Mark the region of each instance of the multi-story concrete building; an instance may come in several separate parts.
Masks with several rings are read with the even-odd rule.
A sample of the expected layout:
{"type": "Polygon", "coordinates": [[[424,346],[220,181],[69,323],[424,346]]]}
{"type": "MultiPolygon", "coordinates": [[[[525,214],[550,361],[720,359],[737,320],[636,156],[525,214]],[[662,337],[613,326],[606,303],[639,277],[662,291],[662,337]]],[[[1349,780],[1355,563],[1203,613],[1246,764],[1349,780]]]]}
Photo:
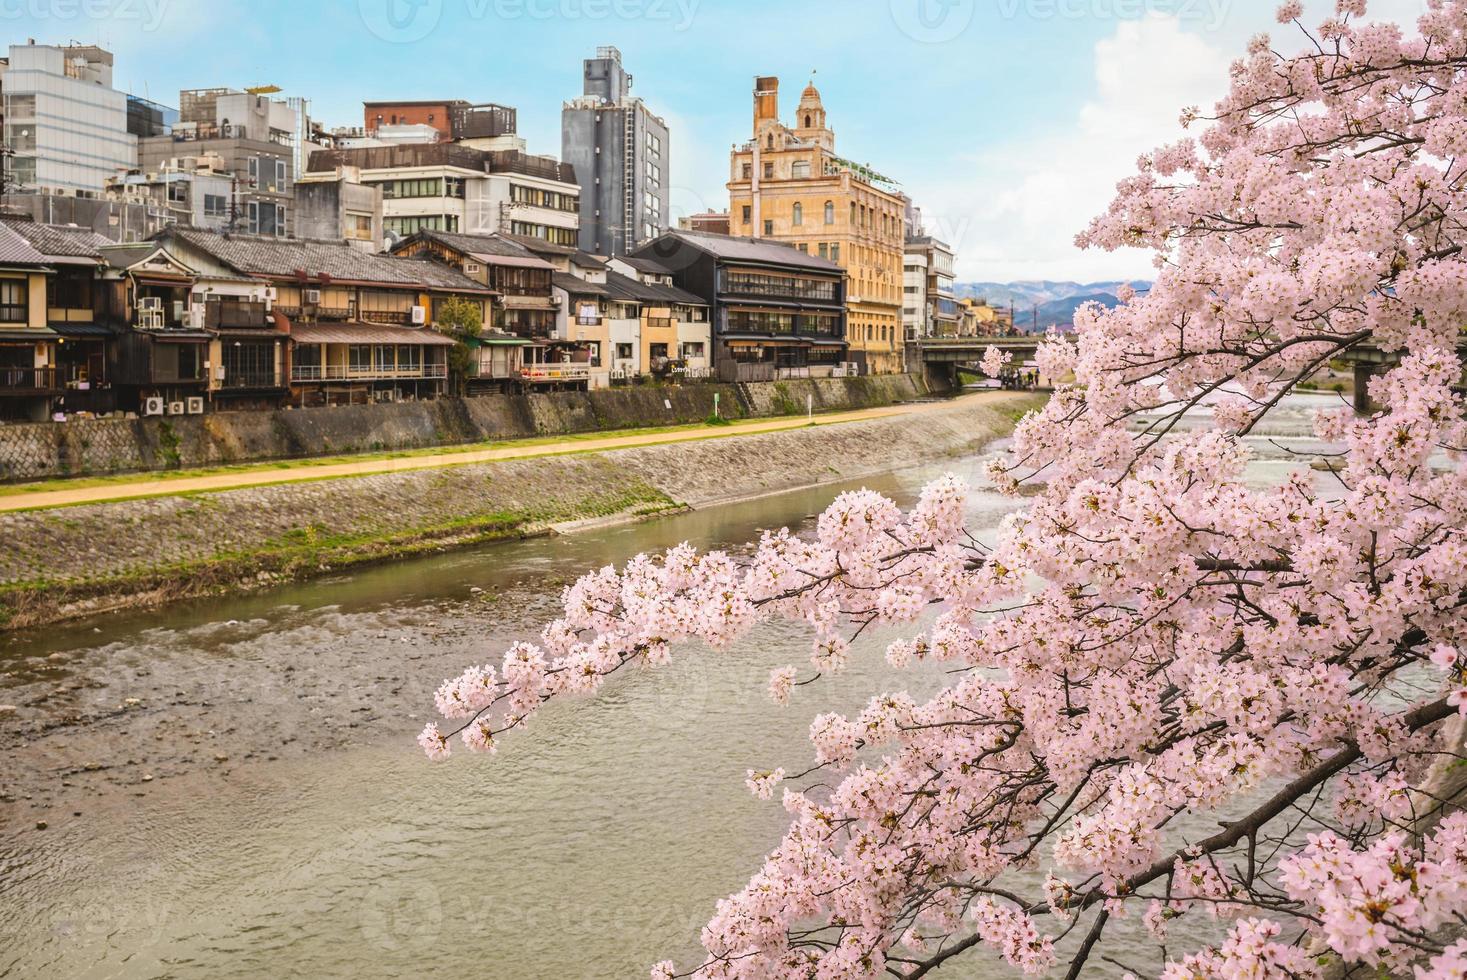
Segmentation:
{"type": "Polygon", "coordinates": [[[583,95],[564,104],[562,115],[562,158],[575,169],[582,183],[579,246],[585,252],[609,256],[625,255],[667,229],[669,220],[670,138],[665,120],[651,112],[641,100],[630,95],[634,78],[623,69],[619,49],[607,46],[598,48],[596,58],[585,59],[583,95]]]}
{"type": "Polygon", "coordinates": [[[127,95],[112,88],[113,55],[97,46],[56,46],[31,44],[11,45],[0,83],[3,94],[4,144],[7,153],[5,190],[100,197],[108,178],[136,166],[137,139],[128,129],[127,95]]]}
{"type": "Polygon", "coordinates": [[[797,108],[794,126],[787,126],[778,119],[778,78],[758,77],[754,93],[753,140],[731,151],[730,222],[733,234],[787,243],[809,254],[830,260],[847,271],[847,332],[851,357],[868,373],[894,373],[903,370],[902,290],[903,286],[904,202],[890,179],[835,154],[835,133],[829,128],[820,94],[813,84],[806,87],[797,108]]]}
{"type": "Polygon", "coordinates": [[[300,118],[297,109],[286,101],[224,88],[186,90],[180,93],[180,120],[168,134],[138,141],[138,169],[146,173],[161,171],[167,162],[182,157],[212,154],[222,159],[222,171],[233,177],[229,228],[234,231],[283,237],[293,233],[292,208],[300,118]]]}
{"type": "Polygon", "coordinates": [[[384,207],[381,187],[362,182],[360,171],[352,167],[338,167],[333,171],[305,173],[295,187],[297,238],[323,240],[343,240],[361,251],[378,252],[383,248],[385,241],[384,207]]]}
{"type": "Polygon", "coordinates": [[[551,158],[529,156],[518,151],[484,151],[453,142],[366,147],[314,152],[309,163],[309,173],[334,171],[343,165],[358,168],[362,182],[382,188],[385,232],[402,238],[423,230],[480,235],[497,233],[537,239],[572,248],[576,245],[580,190],[573,169],[551,158]]]}
{"type": "Polygon", "coordinates": [[[908,250],[904,258],[903,299],[902,320],[906,338],[911,341],[925,336],[928,321],[927,294],[928,260],[925,254],[908,250]]]}
{"type": "Polygon", "coordinates": [[[167,224],[180,224],[211,230],[228,230],[232,217],[232,205],[235,199],[235,177],[225,170],[222,159],[213,153],[195,157],[186,157],[167,161],[155,172],[131,171],[109,179],[105,188],[107,198],[115,201],[145,203],[160,212],[167,224]]]}
{"type": "Polygon", "coordinates": [[[906,251],[908,258],[918,256],[925,260],[926,271],[924,336],[958,336],[962,316],[954,289],[954,253],[948,245],[930,235],[919,235],[907,240],[906,251]]]}

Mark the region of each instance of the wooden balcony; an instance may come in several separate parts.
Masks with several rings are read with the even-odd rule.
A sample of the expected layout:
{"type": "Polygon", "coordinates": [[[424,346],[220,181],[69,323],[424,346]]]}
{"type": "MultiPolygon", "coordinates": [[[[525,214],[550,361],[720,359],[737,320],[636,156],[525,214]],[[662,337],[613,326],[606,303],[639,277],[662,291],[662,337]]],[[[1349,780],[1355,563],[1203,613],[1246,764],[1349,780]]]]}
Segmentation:
{"type": "Polygon", "coordinates": [[[519,376],[525,381],[532,383],[588,382],[591,372],[591,366],[587,363],[566,363],[562,364],[535,364],[523,366],[519,376]]]}
{"type": "Polygon", "coordinates": [[[57,370],[53,367],[28,367],[6,366],[0,368],[0,395],[19,395],[52,393],[62,390],[57,370]]]}

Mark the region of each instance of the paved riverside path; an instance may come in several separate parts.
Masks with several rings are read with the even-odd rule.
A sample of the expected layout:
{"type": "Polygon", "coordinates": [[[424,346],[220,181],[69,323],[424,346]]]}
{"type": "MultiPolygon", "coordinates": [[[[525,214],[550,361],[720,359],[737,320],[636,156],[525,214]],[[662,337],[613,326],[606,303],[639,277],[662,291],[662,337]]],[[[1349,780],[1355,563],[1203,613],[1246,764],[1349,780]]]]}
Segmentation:
{"type": "MultiPolygon", "coordinates": [[[[932,401],[807,417],[803,415],[742,422],[728,427],[714,426],[688,430],[595,438],[579,438],[553,442],[382,459],[297,465],[287,469],[269,468],[267,463],[242,465],[240,471],[160,480],[141,473],[137,480],[85,487],[0,496],[0,512],[41,509],[166,495],[222,491],[248,487],[459,466],[492,461],[622,449],[672,443],[727,438],[799,428],[915,414],[951,407],[953,401],[932,401]]],[[[1010,392],[981,392],[961,396],[957,401],[972,403],[1003,400],[1010,392]]]]}

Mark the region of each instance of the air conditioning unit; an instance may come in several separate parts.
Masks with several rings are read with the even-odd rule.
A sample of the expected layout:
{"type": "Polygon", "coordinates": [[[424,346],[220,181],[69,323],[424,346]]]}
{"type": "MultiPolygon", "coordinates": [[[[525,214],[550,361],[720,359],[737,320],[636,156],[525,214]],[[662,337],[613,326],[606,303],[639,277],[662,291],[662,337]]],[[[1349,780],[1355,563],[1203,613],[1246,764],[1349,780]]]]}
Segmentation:
{"type": "Polygon", "coordinates": [[[191,330],[200,330],[204,329],[205,323],[205,308],[202,305],[190,307],[186,312],[186,316],[180,317],[191,330]]]}
{"type": "Polygon", "coordinates": [[[149,312],[155,311],[162,312],[162,298],[155,296],[145,296],[138,299],[138,310],[149,312]]]}
{"type": "Polygon", "coordinates": [[[420,305],[415,305],[411,307],[411,322],[415,325],[423,325],[427,323],[427,311],[425,307],[420,305]]]}
{"type": "Polygon", "coordinates": [[[304,303],[308,305],[319,305],[321,301],[321,293],[320,289],[306,289],[304,292],[304,303]]]}
{"type": "Polygon", "coordinates": [[[186,404],[182,401],[169,401],[166,412],[170,415],[183,415],[186,411],[186,404]]]}
{"type": "Polygon", "coordinates": [[[202,414],[204,411],[204,398],[200,396],[192,396],[187,398],[186,403],[186,409],[188,414],[193,415],[202,414]]]}
{"type": "Polygon", "coordinates": [[[164,414],[165,404],[164,399],[160,397],[149,397],[143,400],[143,414],[146,416],[159,416],[164,414]]]}

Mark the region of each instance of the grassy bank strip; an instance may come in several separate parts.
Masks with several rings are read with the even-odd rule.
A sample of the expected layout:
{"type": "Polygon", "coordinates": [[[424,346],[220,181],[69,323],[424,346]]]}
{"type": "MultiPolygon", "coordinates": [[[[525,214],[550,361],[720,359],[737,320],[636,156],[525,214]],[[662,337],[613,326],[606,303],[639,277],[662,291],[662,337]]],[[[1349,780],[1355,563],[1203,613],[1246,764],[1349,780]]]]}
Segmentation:
{"type": "Polygon", "coordinates": [[[119,574],[87,579],[21,581],[0,586],[0,629],[20,629],[122,609],[151,607],[179,600],[234,593],[281,584],[355,566],[402,559],[484,543],[548,534],[552,525],[569,521],[617,518],[630,520],[684,509],[656,488],[638,481],[623,488],[609,488],[567,506],[470,514],[445,523],[396,529],[389,532],[334,533],[316,524],[297,528],[248,550],[221,551],[203,559],[158,565],[140,566],[119,574]]]}
{"type": "Polygon", "coordinates": [[[383,463],[427,457],[450,456],[487,451],[526,448],[616,438],[628,438],[707,431],[735,435],[739,427],[770,421],[764,418],[720,420],[716,426],[705,422],[663,426],[591,431],[564,435],[550,435],[398,450],[305,457],[182,469],[59,478],[25,483],[0,484],[0,498],[19,497],[35,494],[145,483],[161,483],[205,477],[295,471],[303,468],[344,464],[383,463]]]}

